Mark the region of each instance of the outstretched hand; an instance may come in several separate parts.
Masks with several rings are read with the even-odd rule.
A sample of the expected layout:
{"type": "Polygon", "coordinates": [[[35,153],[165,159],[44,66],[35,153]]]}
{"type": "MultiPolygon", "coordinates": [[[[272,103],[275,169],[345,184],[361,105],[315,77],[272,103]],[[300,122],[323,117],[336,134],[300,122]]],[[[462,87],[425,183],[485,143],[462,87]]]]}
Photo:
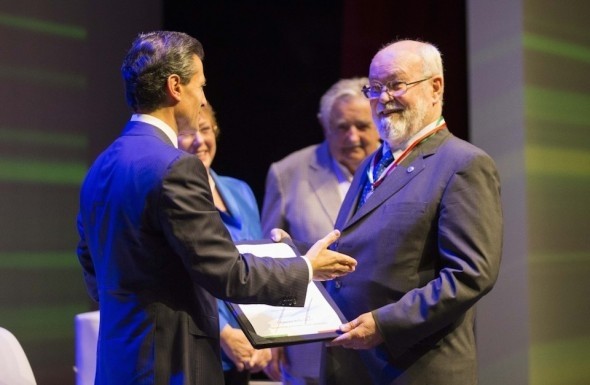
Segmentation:
{"type": "MultiPolygon", "coordinates": [[[[335,251],[329,250],[328,247],[340,237],[340,230],[333,230],[323,238],[317,241],[309,250],[306,255],[312,266],[313,272],[313,279],[317,281],[329,280],[346,275],[354,271],[357,264],[357,261],[349,256],[335,251]]],[[[270,232],[271,238],[274,242],[279,242],[285,239],[291,239],[288,233],[281,229],[275,228],[270,232]]]]}
{"type": "Polygon", "coordinates": [[[340,231],[334,230],[315,243],[307,253],[306,256],[311,262],[313,269],[313,279],[318,281],[329,280],[346,275],[354,271],[357,264],[357,261],[349,256],[335,251],[329,250],[328,247],[340,237],[340,231]]]}

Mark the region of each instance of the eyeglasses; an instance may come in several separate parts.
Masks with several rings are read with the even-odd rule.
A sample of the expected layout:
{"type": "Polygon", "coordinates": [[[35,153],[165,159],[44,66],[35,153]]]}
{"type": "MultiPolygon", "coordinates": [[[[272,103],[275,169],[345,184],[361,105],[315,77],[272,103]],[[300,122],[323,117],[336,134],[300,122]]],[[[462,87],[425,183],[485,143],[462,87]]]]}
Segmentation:
{"type": "Polygon", "coordinates": [[[392,81],[388,82],[384,85],[378,82],[371,84],[363,86],[362,91],[365,96],[369,99],[379,98],[383,92],[387,92],[389,96],[398,97],[406,93],[409,87],[410,86],[418,84],[430,79],[434,76],[430,76],[413,82],[394,82],[392,81]]]}

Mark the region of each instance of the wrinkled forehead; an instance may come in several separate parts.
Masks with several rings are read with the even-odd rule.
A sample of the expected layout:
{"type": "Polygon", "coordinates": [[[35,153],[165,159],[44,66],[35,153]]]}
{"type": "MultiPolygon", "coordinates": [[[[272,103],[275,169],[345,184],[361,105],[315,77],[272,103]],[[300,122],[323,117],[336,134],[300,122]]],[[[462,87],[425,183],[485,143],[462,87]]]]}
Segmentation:
{"type": "Polygon", "coordinates": [[[371,63],[369,71],[369,79],[374,80],[381,80],[395,78],[408,78],[422,71],[421,58],[416,54],[408,50],[394,49],[384,49],[376,54],[371,63]]]}
{"type": "Polygon", "coordinates": [[[349,107],[354,107],[362,109],[362,108],[371,106],[368,99],[363,96],[346,94],[337,98],[334,102],[332,108],[330,112],[334,112],[336,110],[343,109],[349,107]]]}
{"type": "Polygon", "coordinates": [[[360,119],[364,117],[368,114],[370,117],[371,110],[370,103],[367,98],[354,95],[345,95],[337,99],[334,103],[330,112],[330,123],[339,122],[337,121],[346,120],[344,116],[352,117],[355,119],[360,119]]]}

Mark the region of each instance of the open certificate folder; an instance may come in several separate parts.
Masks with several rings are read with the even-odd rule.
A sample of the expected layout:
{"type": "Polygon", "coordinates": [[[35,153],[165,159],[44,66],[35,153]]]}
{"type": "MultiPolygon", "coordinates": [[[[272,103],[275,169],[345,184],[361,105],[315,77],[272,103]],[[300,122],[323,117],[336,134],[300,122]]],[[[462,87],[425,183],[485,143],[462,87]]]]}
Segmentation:
{"type": "MultiPolygon", "coordinates": [[[[305,305],[301,307],[285,307],[255,304],[240,304],[226,303],[250,342],[256,348],[261,348],[333,339],[338,336],[336,331],[342,323],[347,322],[342,314],[325,290],[321,284],[311,281],[308,286],[305,305]]],[[[248,253],[258,256],[270,256],[276,258],[294,257],[299,254],[294,247],[286,243],[241,243],[236,246],[241,253],[248,253]]]]}

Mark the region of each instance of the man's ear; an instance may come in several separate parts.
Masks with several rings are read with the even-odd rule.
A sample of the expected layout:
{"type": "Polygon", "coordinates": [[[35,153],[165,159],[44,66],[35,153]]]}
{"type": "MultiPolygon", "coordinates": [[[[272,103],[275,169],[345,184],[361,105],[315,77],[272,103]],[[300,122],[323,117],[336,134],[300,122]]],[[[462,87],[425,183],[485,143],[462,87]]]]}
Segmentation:
{"type": "Polygon", "coordinates": [[[178,102],[181,98],[182,92],[180,77],[176,74],[172,74],[167,78],[166,87],[166,91],[169,96],[174,100],[178,102]]]}
{"type": "Polygon", "coordinates": [[[444,89],[444,80],[442,76],[438,75],[438,76],[433,77],[432,81],[433,99],[433,104],[434,104],[441,101],[444,89]]]}

